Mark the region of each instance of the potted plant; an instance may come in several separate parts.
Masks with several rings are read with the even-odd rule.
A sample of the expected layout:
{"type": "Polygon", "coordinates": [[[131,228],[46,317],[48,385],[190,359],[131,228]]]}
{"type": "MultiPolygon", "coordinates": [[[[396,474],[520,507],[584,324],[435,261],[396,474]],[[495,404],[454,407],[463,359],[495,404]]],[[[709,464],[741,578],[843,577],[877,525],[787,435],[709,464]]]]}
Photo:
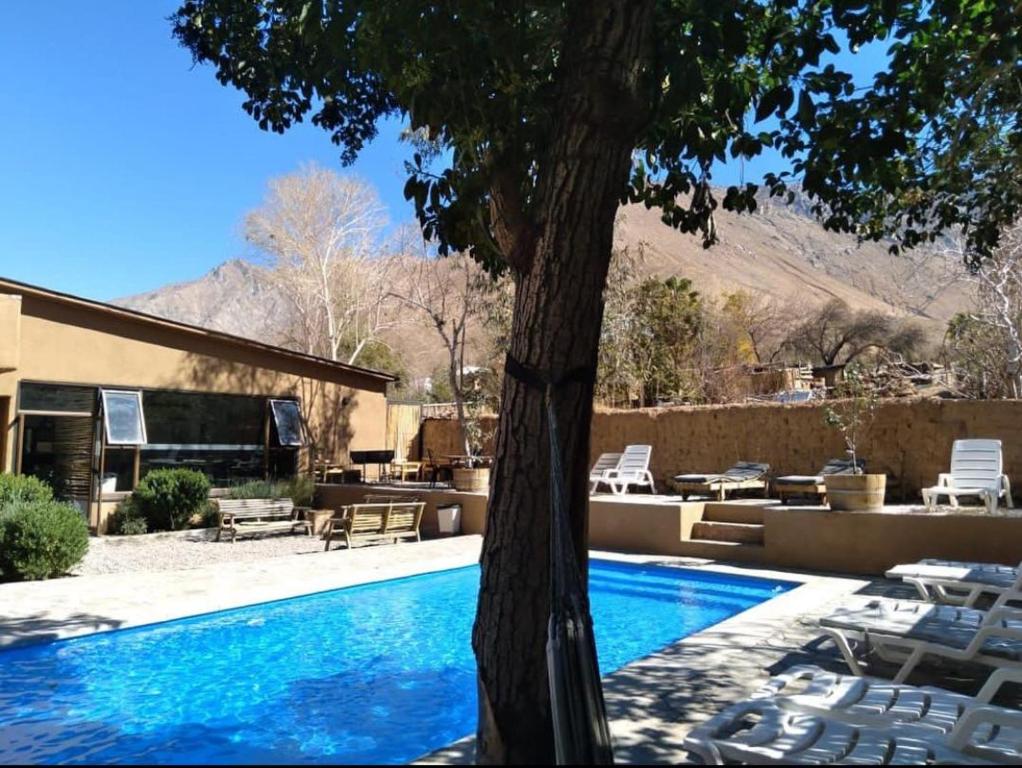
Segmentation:
{"type": "Polygon", "coordinates": [[[834,510],[874,510],[883,508],[886,485],[886,475],[865,473],[860,466],[859,448],[872,426],[876,413],[878,398],[875,388],[866,380],[864,372],[860,366],[852,364],[845,368],[843,380],[835,387],[836,399],[828,402],[825,408],[825,422],[841,432],[853,468],[851,474],[833,474],[823,476],[829,505],[834,510]]]}
{"type": "Polygon", "coordinates": [[[480,418],[481,403],[470,403],[467,409],[468,413],[462,424],[462,428],[468,452],[461,466],[455,466],[452,470],[452,484],[456,491],[487,492],[489,488],[490,470],[482,456],[482,446],[488,441],[489,435],[484,433],[480,418]]]}

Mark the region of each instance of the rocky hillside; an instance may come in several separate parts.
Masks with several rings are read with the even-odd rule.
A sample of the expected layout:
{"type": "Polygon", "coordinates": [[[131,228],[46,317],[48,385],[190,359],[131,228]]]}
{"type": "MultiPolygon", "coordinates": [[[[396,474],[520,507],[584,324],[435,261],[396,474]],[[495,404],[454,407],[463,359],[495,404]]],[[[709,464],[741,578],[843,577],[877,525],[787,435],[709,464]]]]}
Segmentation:
{"type": "MultiPolygon", "coordinates": [[[[716,217],[720,243],[707,251],[698,237],[681,234],[662,225],[656,212],[630,205],[620,215],[616,233],[617,247],[641,248],[644,255],[640,271],[665,277],[676,275],[688,277],[705,296],[713,297],[739,288],[776,297],[797,313],[837,296],[856,308],[867,308],[916,317],[936,335],[940,333],[949,317],[969,302],[965,287],[946,279],[943,258],[934,252],[893,257],[882,243],[857,244],[854,238],[824,231],[798,202],[790,207],[774,202],[764,203],[756,214],[739,216],[722,212],[716,217]]],[[[133,309],[268,342],[279,342],[283,302],[265,278],[263,268],[241,260],[229,260],[197,280],[170,285],[114,302],[133,309]]],[[[444,352],[426,328],[403,328],[387,340],[407,359],[412,377],[426,376],[443,360],[444,352]]]]}
{"type": "Polygon", "coordinates": [[[273,343],[281,342],[279,319],[284,308],[283,300],[264,275],[264,268],[240,259],[233,259],[222,264],[197,280],[167,285],[148,292],[116,300],[112,303],[134,310],[220,331],[273,343]]]}

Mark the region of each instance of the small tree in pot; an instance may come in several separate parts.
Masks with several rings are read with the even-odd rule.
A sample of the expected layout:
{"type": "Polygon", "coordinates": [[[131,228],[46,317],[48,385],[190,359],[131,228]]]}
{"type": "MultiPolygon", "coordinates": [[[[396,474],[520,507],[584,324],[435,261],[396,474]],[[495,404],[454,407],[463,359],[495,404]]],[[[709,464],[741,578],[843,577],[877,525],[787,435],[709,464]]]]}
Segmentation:
{"type": "Polygon", "coordinates": [[[825,404],[825,423],[841,432],[852,464],[851,474],[825,475],[828,501],[832,509],[882,509],[887,476],[881,474],[866,474],[861,467],[860,448],[875,419],[879,399],[876,390],[868,380],[862,367],[856,363],[845,367],[843,379],[835,389],[835,399],[825,404]]]}

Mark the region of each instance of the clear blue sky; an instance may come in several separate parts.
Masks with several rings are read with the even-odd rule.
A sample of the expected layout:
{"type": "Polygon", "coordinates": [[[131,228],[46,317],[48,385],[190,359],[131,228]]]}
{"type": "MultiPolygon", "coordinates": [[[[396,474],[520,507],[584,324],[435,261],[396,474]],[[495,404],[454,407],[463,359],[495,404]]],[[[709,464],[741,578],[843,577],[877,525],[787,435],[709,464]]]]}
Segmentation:
{"type": "MultiPolygon", "coordinates": [[[[167,17],[178,7],[174,0],[104,0],[102,7],[74,0],[6,0],[0,38],[0,275],[100,300],[118,297],[197,277],[226,259],[248,252],[239,232],[242,215],[262,200],[268,178],[293,171],[308,160],[339,169],[339,152],[325,132],[306,123],[281,136],[263,132],[241,108],[241,93],[219,85],[209,67],[192,67],[190,55],[172,40],[167,17]]],[[[388,126],[349,171],[374,182],[395,221],[409,219],[413,212],[402,196],[406,147],[397,141],[397,124],[388,126]]]]}
{"type": "MultiPolygon", "coordinates": [[[[167,17],[178,7],[176,0],[105,0],[102,6],[71,0],[6,0],[0,35],[0,260],[0,275],[104,301],[197,277],[227,259],[248,254],[239,229],[244,213],[261,202],[268,178],[296,170],[305,161],[340,169],[339,154],[326,133],[306,123],[282,135],[263,132],[241,108],[242,94],[218,84],[209,67],[193,67],[190,56],[172,40],[167,17]]],[[[398,124],[387,124],[350,171],[374,183],[394,223],[412,218],[412,210],[402,197],[406,147],[397,141],[398,124]]],[[[746,167],[746,180],[755,181],[763,162],[746,167]]],[[[717,183],[737,180],[737,168],[717,175],[717,183]]]]}

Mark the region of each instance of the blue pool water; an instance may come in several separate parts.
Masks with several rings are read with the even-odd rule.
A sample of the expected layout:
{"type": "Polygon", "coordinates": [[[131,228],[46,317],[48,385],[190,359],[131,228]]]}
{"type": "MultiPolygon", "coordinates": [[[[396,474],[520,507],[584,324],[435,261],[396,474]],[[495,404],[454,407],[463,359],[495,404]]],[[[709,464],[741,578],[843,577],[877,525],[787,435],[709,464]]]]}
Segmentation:
{"type": "MultiPolygon", "coordinates": [[[[480,573],[472,567],[382,582],[170,622],[0,652],[0,763],[404,763],[474,731],[476,712],[475,672],[470,637],[480,573]]],[[[590,577],[591,602],[601,670],[604,674],[791,588],[793,584],[679,569],[592,561],[590,577]]]]}

